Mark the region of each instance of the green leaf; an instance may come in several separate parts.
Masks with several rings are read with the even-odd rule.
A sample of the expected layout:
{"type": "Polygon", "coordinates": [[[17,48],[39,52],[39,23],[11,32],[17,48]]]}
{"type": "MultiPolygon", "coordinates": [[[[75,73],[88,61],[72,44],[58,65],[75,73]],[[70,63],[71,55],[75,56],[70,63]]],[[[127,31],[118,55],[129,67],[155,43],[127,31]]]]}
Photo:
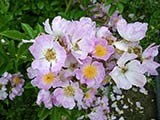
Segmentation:
{"type": "Polygon", "coordinates": [[[28,51],[28,49],[30,45],[31,44],[22,44],[19,48],[17,54],[19,56],[25,55],[28,51]]]}
{"type": "Polygon", "coordinates": [[[25,33],[29,35],[31,37],[29,38],[34,38],[35,37],[35,33],[31,26],[25,23],[21,23],[21,26],[25,33]]]}
{"type": "Polygon", "coordinates": [[[39,24],[37,24],[35,28],[37,33],[37,34],[41,33],[45,32],[44,31],[43,27],[39,24]]]}
{"type": "MultiPolygon", "coordinates": [[[[6,15],[0,15],[1,19],[0,20],[0,25],[1,27],[6,25],[6,24],[13,19],[13,15],[12,14],[8,14],[6,15]]],[[[6,26],[6,27],[7,27],[8,26],[6,26]]]]}
{"type": "Polygon", "coordinates": [[[112,5],[109,10],[108,13],[110,17],[115,11],[116,9],[116,6],[114,5],[112,5]]]}
{"type": "Polygon", "coordinates": [[[90,0],[81,0],[81,4],[84,6],[88,6],[90,2],[90,0]]]}
{"type": "Polygon", "coordinates": [[[47,118],[50,113],[50,111],[44,107],[39,111],[38,116],[40,119],[41,120],[45,120],[45,118],[47,118]]]}
{"type": "Polygon", "coordinates": [[[37,5],[39,9],[43,9],[44,7],[44,2],[40,1],[39,1],[37,5]]]}
{"type": "Polygon", "coordinates": [[[33,87],[29,81],[28,83],[25,83],[27,84],[23,87],[26,89],[33,89],[33,87]]]}
{"type": "Polygon", "coordinates": [[[7,55],[5,50],[3,48],[1,44],[0,45],[0,59],[8,59],[8,55],[7,55]]]}
{"type": "Polygon", "coordinates": [[[112,3],[114,1],[112,0],[106,0],[105,3],[106,6],[112,3]]]}
{"type": "Polygon", "coordinates": [[[122,3],[118,3],[117,8],[117,10],[121,13],[122,13],[124,9],[124,5],[122,3]]]}
{"type": "Polygon", "coordinates": [[[9,61],[6,60],[5,63],[0,66],[0,75],[4,73],[5,71],[9,71],[9,70],[13,69],[13,59],[9,61]]]}
{"type": "Polygon", "coordinates": [[[8,50],[11,56],[15,56],[16,52],[15,44],[13,40],[12,39],[9,43],[8,48],[8,50]]]}
{"type": "Polygon", "coordinates": [[[125,4],[126,4],[130,1],[128,0],[122,0],[118,1],[121,2],[125,4]]]}
{"type": "Polygon", "coordinates": [[[26,35],[18,31],[14,30],[5,30],[7,31],[0,32],[0,35],[10,38],[14,40],[16,40],[29,39],[25,36],[26,35]]]}
{"type": "Polygon", "coordinates": [[[0,6],[0,11],[2,14],[7,13],[8,10],[10,5],[8,1],[6,1],[0,0],[0,4],[1,8],[0,6]]]}
{"type": "Polygon", "coordinates": [[[57,107],[53,107],[55,108],[52,108],[50,116],[50,120],[60,120],[61,118],[61,116],[59,112],[57,107]]]}

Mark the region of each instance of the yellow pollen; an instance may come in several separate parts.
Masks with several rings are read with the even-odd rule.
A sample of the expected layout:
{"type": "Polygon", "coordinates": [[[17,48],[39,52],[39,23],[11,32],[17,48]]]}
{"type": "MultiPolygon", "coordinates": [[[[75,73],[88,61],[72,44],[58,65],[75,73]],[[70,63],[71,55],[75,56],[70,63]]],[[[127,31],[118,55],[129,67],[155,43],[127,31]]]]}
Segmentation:
{"type": "Polygon", "coordinates": [[[88,93],[86,93],[85,96],[86,99],[88,99],[92,96],[88,93]]]}
{"type": "Polygon", "coordinates": [[[99,57],[102,57],[106,55],[107,53],[106,48],[105,47],[101,45],[97,45],[95,49],[96,49],[95,55],[99,57]]]}
{"type": "Polygon", "coordinates": [[[115,25],[118,21],[118,19],[115,19],[114,22],[115,25]]]}
{"type": "Polygon", "coordinates": [[[89,89],[93,92],[95,89],[92,87],[89,89]]]}
{"type": "Polygon", "coordinates": [[[122,73],[126,73],[128,70],[128,68],[124,67],[121,68],[122,73]]]}
{"type": "Polygon", "coordinates": [[[22,80],[18,77],[14,77],[13,80],[13,81],[16,85],[20,83],[21,81],[22,80]]]}
{"type": "Polygon", "coordinates": [[[85,67],[84,67],[83,71],[84,75],[87,79],[93,79],[96,75],[97,71],[94,65],[89,65],[85,67]]]}
{"type": "Polygon", "coordinates": [[[54,74],[50,72],[50,73],[44,75],[43,78],[43,82],[46,84],[50,84],[54,81],[55,75],[54,74]]]}
{"type": "Polygon", "coordinates": [[[77,43],[73,45],[73,49],[76,51],[78,51],[80,49],[78,43],[77,43]]]}
{"type": "Polygon", "coordinates": [[[111,37],[107,37],[108,44],[112,45],[114,43],[114,39],[111,37]]]}
{"type": "Polygon", "coordinates": [[[69,97],[72,96],[74,96],[75,92],[75,89],[71,86],[67,86],[64,90],[65,95],[69,97]]]}
{"type": "Polygon", "coordinates": [[[106,85],[108,82],[107,78],[106,80],[105,78],[102,82],[102,85],[106,85]]]}
{"type": "Polygon", "coordinates": [[[45,57],[48,61],[53,60],[56,58],[55,53],[55,51],[54,53],[52,49],[47,49],[47,53],[46,51],[45,57]]]}

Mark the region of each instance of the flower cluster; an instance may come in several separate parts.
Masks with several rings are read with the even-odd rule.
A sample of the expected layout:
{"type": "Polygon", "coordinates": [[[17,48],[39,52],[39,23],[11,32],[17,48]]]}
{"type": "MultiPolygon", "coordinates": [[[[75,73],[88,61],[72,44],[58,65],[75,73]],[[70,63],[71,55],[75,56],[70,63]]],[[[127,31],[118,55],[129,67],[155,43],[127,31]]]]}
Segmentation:
{"type": "Polygon", "coordinates": [[[0,79],[0,100],[4,100],[8,97],[6,96],[9,96],[9,99],[12,100],[17,96],[21,96],[24,90],[23,87],[25,80],[24,82],[23,75],[19,73],[13,74],[11,74],[7,72],[5,72],[0,79]]]}
{"type": "Polygon", "coordinates": [[[147,81],[145,75],[147,72],[150,75],[158,75],[156,70],[160,65],[160,64],[155,62],[154,58],[158,53],[158,45],[152,44],[146,49],[142,52],[142,48],[138,42],[143,39],[146,33],[148,24],[146,23],[134,22],[136,23],[127,23],[125,19],[122,18],[122,16],[115,15],[109,23],[114,23],[113,28],[118,32],[120,36],[118,37],[113,36],[111,31],[113,30],[106,26],[97,27],[95,22],[90,19],[91,18],[83,17],[78,21],[70,21],[60,17],[60,16],[54,18],[50,26],[49,19],[44,22],[44,28],[46,33],[41,34],[35,38],[33,45],[29,49],[34,58],[34,59],[31,65],[27,70],[29,78],[32,79],[32,85],[39,88],[40,90],[38,94],[37,101],[38,106],[44,103],[46,108],[50,109],[54,106],[62,106],[68,109],[72,109],[77,106],[79,110],[80,109],[87,109],[92,108],[91,113],[87,115],[91,119],[96,117],[98,119],[106,119],[105,116],[109,111],[108,104],[108,99],[104,92],[103,92],[106,86],[110,79],[112,79],[118,88],[129,89],[133,86],[143,88],[147,81]]]}

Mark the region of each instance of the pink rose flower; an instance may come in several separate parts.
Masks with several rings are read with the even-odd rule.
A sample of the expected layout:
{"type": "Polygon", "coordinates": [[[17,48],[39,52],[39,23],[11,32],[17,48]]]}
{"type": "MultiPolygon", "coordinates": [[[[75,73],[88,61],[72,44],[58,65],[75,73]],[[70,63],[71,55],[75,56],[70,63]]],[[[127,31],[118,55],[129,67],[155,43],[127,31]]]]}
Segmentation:
{"type": "Polygon", "coordinates": [[[37,37],[34,43],[29,49],[32,54],[33,55],[35,59],[32,63],[32,68],[34,69],[43,70],[41,71],[48,69],[46,70],[51,69],[53,71],[60,71],[60,70],[64,65],[66,57],[66,52],[62,46],[57,42],[53,41],[53,40],[52,36],[48,35],[41,35],[37,37]]]}
{"type": "Polygon", "coordinates": [[[52,87],[54,88],[57,87],[59,81],[58,81],[57,77],[57,73],[47,70],[46,71],[42,70],[44,71],[39,71],[36,77],[37,78],[34,78],[31,82],[33,86],[37,86],[38,88],[48,90],[52,87]]]}
{"type": "Polygon", "coordinates": [[[41,89],[38,94],[36,103],[39,105],[41,105],[42,101],[43,102],[46,108],[51,109],[53,105],[52,104],[52,98],[50,92],[50,91],[42,89],[41,89]]]}
{"type": "Polygon", "coordinates": [[[68,32],[69,34],[67,39],[68,43],[68,47],[70,50],[72,54],[76,59],[77,61],[81,63],[81,60],[83,60],[87,57],[88,53],[90,53],[92,51],[93,47],[92,38],[94,38],[96,33],[96,29],[95,22],[91,22],[93,21],[89,18],[83,17],[78,21],[72,21],[70,24],[70,28],[69,26],[68,32]]]}
{"type": "Polygon", "coordinates": [[[158,55],[158,51],[159,45],[155,45],[155,43],[152,44],[146,48],[142,54],[142,61],[143,59],[142,65],[146,68],[148,73],[151,75],[158,75],[158,72],[156,70],[159,66],[160,68],[160,64],[154,61],[154,57],[158,55]]]}
{"type": "Polygon", "coordinates": [[[108,45],[107,41],[103,39],[96,39],[95,37],[94,42],[95,42],[94,49],[92,53],[92,57],[103,60],[105,60],[105,61],[109,59],[110,57],[114,52],[114,47],[110,45],[108,45]]]}
{"type": "Polygon", "coordinates": [[[118,32],[121,36],[123,38],[126,40],[131,41],[138,41],[144,38],[146,33],[148,24],[146,23],[134,22],[136,23],[128,23],[128,25],[125,19],[120,19],[117,23],[117,28],[118,32]]]}
{"type": "Polygon", "coordinates": [[[47,34],[48,33],[50,35],[52,35],[54,40],[56,40],[57,37],[59,37],[63,38],[64,37],[66,32],[67,32],[67,27],[69,23],[70,22],[65,19],[60,17],[62,16],[58,16],[56,17],[52,20],[52,24],[50,27],[49,20],[48,18],[46,21],[42,24],[44,24],[44,28],[47,34]]]}
{"type": "Polygon", "coordinates": [[[146,70],[143,66],[138,60],[133,60],[138,56],[134,54],[124,53],[119,59],[117,62],[118,66],[114,67],[114,68],[110,73],[110,75],[115,82],[118,87],[121,88],[125,89],[129,89],[134,85],[141,88],[142,87],[146,84],[146,76],[145,78],[144,74],[146,71],[146,70]],[[128,62],[129,61],[131,62],[128,62]]]}
{"type": "Polygon", "coordinates": [[[76,77],[79,81],[80,79],[80,81],[83,85],[84,83],[88,85],[88,87],[91,87],[95,85],[100,85],[103,80],[104,80],[105,74],[105,70],[102,63],[96,61],[92,62],[92,58],[90,57],[88,57],[88,58],[84,60],[82,65],[80,65],[80,69],[78,69],[74,72],[76,72],[76,77]]]}
{"type": "Polygon", "coordinates": [[[108,27],[103,26],[99,28],[98,29],[96,35],[96,37],[100,38],[105,39],[110,42],[113,42],[117,40],[117,38],[113,36],[109,29],[108,28],[108,27]]]}
{"type": "Polygon", "coordinates": [[[77,103],[81,102],[81,101],[83,97],[83,93],[81,89],[79,87],[78,83],[74,83],[70,82],[72,83],[68,83],[62,86],[62,88],[56,88],[54,92],[55,93],[53,93],[56,98],[56,102],[57,100],[64,108],[73,109],[75,107],[76,103],[75,101],[77,101],[77,103]]]}

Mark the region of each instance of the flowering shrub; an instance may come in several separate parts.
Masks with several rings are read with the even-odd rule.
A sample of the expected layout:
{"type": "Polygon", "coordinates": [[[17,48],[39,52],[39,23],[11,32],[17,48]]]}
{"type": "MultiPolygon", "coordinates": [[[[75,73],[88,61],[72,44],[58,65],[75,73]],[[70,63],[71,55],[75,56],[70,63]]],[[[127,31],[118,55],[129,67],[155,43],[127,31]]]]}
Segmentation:
{"type": "MultiPolygon", "coordinates": [[[[144,51],[140,43],[146,35],[148,24],[140,22],[129,23],[120,15],[118,11],[113,10],[111,5],[106,7],[104,4],[96,4],[96,8],[91,10],[90,12],[100,12],[99,14],[95,14],[90,17],[82,17],[78,20],[68,20],[60,16],[55,17],[50,24],[49,18],[43,23],[44,29],[38,26],[38,30],[33,30],[29,25],[22,23],[22,29],[28,33],[29,37],[15,31],[3,32],[0,33],[3,36],[8,36],[13,39],[19,40],[24,39],[32,39],[30,40],[23,40],[18,46],[18,50],[14,57],[16,60],[14,64],[18,64],[17,66],[24,62],[28,70],[23,70],[24,76],[26,71],[30,81],[26,83],[25,87],[23,89],[24,81],[22,73],[11,74],[5,71],[0,79],[0,100],[4,100],[7,105],[6,97],[8,96],[11,101],[17,96],[21,96],[25,88],[33,88],[39,94],[33,95],[37,97],[36,104],[48,109],[36,110],[40,111],[37,116],[41,119],[45,119],[50,114],[53,120],[59,118],[53,117],[57,111],[67,112],[71,117],[72,115],[70,111],[78,110],[81,114],[74,115],[74,118],[79,120],[86,119],[96,120],[117,119],[112,113],[112,107],[120,115],[124,114],[117,106],[116,100],[123,105],[123,109],[130,107],[123,103],[124,96],[121,90],[127,90],[132,89],[136,92],[138,87],[141,93],[148,94],[144,87],[149,80],[148,78],[153,75],[158,75],[156,70],[160,65],[160,64],[154,61],[154,57],[158,55],[158,51],[159,45],[152,43],[144,51]],[[100,25],[92,20],[102,19],[106,14],[110,14],[115,13],[102,25],[100,25]],[[32,53],[23,56],[23,50],[32,53]],[[28,45],[29,49],[24,47],[24,46],[28,45]],[[14,32],[18,37],[14,37],[14,32]]],[[[11,44],[7,49],[7,55],[11,56],[12,51],[11,47],[18,43],[12,41],[11,44]]],[[[136,103],[136,108],[142,110],[143,108],[138,100],[136,103]]],[[[124,7],[120,4],[116,7],[122,12],[124,7]]],[[[64,114],[60,118],[64,120],[69,118],[64,114]]],[[[128,103],[133,104],[129,98],[127,98],[128,103]]],[[[80,7],[84,10],[86,10],[85,5],[80,7]]],[[[25,95],[30,99],[32,90],[29,95],[25,95]]],[[[37,6],[44,7],[42,3],[37,6]]],[[[124,119],[123,117],[119,117],[120,120],[124,119]]],[[[0,40],[5,44],[5,40],[0,40]]],[[[16,66],[15,71],[19,70],[16,66]]],[[[6,56],[0,53],[1,56],[6,56]]],[[[32,106],[36,106],[34,103],[32,106]]]]}
{"type": "Polygon", "coordinates": [[[48,18],[44,23],[45,33],[38,35],[33,42],[29,49],[34,58],[34,59],[31,65],[27,70],[29,78],[33,80],[31,82],[34,87],[38,87],[40,90],[37,97],[37,104],[40,105],[43,103],[46,108],[50,109],[55,106],[62,106],[70,110],[76,107],[80,110],[85,108],[92,111],[85,116],[82,116],[80,119],[87,117],[93,120],[98,119],[107,119],[106,115],[110,112],[108,105],[108,97],[104,91],[104,90],[108,84],[115,83],[119,89],[120,88],[128,90],[134,86],[138,87],[142,89],[147,82],[146,75],[158,75],[156,70],[160,65],[160,64],[154,61],[154,57],[158,54],[158,45],[152,44],[147,48],[143,51],[139,43],[145,36],[147,29],[148,24],[146,23],[134,22],[136,23],[127,23],[125,19],[117,15],[113,20],[117,22],[110,21],[115,24],[111,28],[117,30],[120,36],[117,37],[113,35],[109,28],[107,26],[103,26],[97,27],[95,22],[90,19],[91,18],[83,17],[78,21],[70,21],[60,17],[61,16],[56,17],[52,20],[52,24],[50,26],[48,18]]]}
{"type": "Polygon", "coordinates": [[[6,96],[9,96],[9,99],[12,100],[17,96],[21,96],[24,90],[23,88],[24,82],[23,75],[19,73],[13,74],[11,74],[7,72],[5,72],[0,79],[0,100],[4,100],[8,97],[6,96]]]}

